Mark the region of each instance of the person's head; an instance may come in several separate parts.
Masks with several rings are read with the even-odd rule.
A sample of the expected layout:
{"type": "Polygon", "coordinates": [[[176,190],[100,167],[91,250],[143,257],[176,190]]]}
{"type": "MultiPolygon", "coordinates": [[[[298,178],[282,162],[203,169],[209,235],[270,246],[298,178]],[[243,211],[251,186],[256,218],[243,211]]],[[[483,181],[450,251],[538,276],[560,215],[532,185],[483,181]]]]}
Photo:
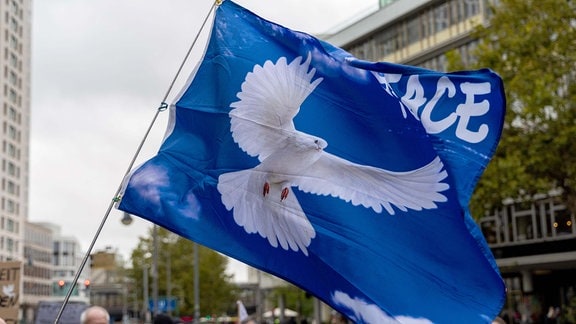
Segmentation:
{"type": "Polygon", "coordinates": [[[493,320],[492,324],[506,324],[506,323],[501,317],[497,317],[493,320]]]}
{"type": "Polygon", "coordinates": [[[170,316],[163,314],[157,314],[154,319],[153,324],[174,324],[174,322],[170,316]]]}
{"type": "Polygon", "coordinates": [[[98,306],[91,306],[85,310],[81,315],[81,324],[108,324],[110,321],[110,316],[106,309],[102,307],[98,306]]]}

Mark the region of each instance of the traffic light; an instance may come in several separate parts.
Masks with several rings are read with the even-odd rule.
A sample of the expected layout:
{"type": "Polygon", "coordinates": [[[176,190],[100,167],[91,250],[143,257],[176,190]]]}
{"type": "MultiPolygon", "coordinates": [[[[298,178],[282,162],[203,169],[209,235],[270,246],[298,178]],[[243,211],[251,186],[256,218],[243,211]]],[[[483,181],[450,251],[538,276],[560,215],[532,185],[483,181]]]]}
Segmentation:
{"type": "Polygon", "coordinates": [[[59,288],[62,289],[63,289],[65,285],[65,281],[63,280],[59,280],[58,283],[59,288]]]}

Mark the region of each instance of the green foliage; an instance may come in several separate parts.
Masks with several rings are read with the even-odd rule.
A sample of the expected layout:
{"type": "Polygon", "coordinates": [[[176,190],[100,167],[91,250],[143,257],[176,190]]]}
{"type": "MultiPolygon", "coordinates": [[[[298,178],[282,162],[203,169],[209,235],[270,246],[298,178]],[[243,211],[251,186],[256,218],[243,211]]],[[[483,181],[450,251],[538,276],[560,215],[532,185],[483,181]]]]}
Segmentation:
{"type": "MultiPolygon", "coordinates": [[[[167,296],[168,265],[170,265],[170,277],[171,295],[179,300],[179,314],[194,315],[194,243],[170,232],[158,226],[157,238],[160,252],[158,256],[158,296],[167,296]]],[[[221,315],[236,309],[236,288],[231,282],[231,276],[226,273],[227,258],[208,248],[198,245],[199,265],[199,275],[200,315],[221,315]]],[[[138,300],[142,300],[143,274],[143,265],[147,265],[148,269],[152,269],[153,260],[152,255],[154,245],[152,230],[150,230],[148,237],[141,237],[137,247],[132,253],[132,270],[131,277],[134,281],[137,288],[138,300]]],[[[149,276],[149,297],[152,298],[152,276],[149,276]]]]}
{"type": "Polygon", "coordinates": [[[289,284],[286,286],[278,287],[274,289],[268,297],[268,301],[273,305],[278,305],[280,298],[283,298],[285,307],[296,311],[304,318],[309,318],[313,316],[314,306],[314,297],[309,295],[307,296],[305,291],[293,285],[289,284]]]}
{"type": "Polygon", "coordinates": [[[472,212],[479,217],[486,208],[499,207],[504,198],[525,199],[539,193],[547,193],[554,189],[561,189],[565,200],[572,211],[576,211],[576,30],[576,2],[563,0],[501,0],[495,8],[488,27],[480,27],[476,35],[482,40],[477,49],[478,65],[471,68],[487,67],[494,70],[503,78],[508,104],[504,131],[496,154],[480,181],[471,203],[472,212]]]}

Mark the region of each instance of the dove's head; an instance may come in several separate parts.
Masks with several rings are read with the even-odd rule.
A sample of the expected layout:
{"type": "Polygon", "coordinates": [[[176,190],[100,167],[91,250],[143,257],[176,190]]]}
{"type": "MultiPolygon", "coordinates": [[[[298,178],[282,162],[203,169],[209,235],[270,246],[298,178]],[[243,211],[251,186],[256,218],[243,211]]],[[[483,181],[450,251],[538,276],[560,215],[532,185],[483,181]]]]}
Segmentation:
{"type": "Polygon", "coordinates": [[[316,150],[320,151],[326,148],[327,147],[327,143],[324,139],[320,138],[314,138],[314,142],[316,146],[316,150]]]}

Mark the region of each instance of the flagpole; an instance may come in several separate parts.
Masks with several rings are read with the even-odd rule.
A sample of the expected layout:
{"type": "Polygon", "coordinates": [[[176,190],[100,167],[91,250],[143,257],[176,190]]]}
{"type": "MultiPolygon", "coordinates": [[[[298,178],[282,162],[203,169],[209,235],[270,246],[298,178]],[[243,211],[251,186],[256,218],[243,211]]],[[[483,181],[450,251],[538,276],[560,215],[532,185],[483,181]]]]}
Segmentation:
{"type": "MultiPolygon", "coordinates": [[[[123,180],[126,178],[132,169],[141,151],[144,144],[150,133],[152,128],[156,121],[160,113],[168,108],[166,101],[172,89],[192,51],[197,41],[209,18],[213,12],[216,6],[221,5],[221,0],[216,0],[210,9],[193,41],[168,89],[150,124],[133,157],[124,175],[123,180]]],[[[116,192],[108,207],[98,228],[77,270],[72,283],[69,287],[63,302],[54,321],[54,324],[58,323],[69,300],[76,284],[79,279],[81,273],[84,268],[96,242],[107,220],[114,205],[120,201],[123,183],[121,183],[116,192]]]]}

